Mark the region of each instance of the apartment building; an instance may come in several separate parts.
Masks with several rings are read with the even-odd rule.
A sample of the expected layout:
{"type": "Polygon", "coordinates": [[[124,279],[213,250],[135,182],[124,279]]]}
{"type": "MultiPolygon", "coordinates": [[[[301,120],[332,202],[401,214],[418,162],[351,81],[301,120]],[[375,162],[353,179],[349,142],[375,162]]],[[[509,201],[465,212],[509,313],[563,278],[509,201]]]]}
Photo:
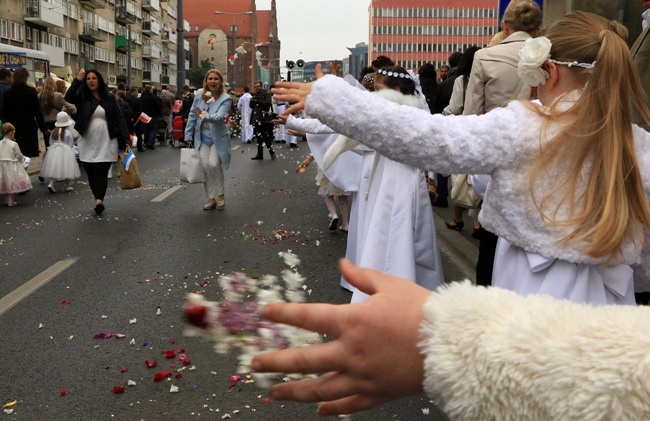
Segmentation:
{"type": "MultiPolygon", "coordinates": [[[[121,82],[135,86],[150,84],[160,87],[168,84],[175,87],[178,64],[188,69],[189,62],[186,58],[182,63],[177,63],[178,47],[189,52],[189,44],[177,45],[177,0],[162,3],[158,0],[0,0],[0,44],[44,52],[50,62],[50,72],[69,80],[77,74],[80,68],[97,69],[111,88],[121,82]]],[[[183,21],[184,30],[189,30],[189,23],[183,21]]]]}
{"type": "Polygon", "coordinates": [[[399,65],[407,69],[416,69],[426,62],[432,63],[438,68],[447,62],[448,57],[452,52],[461,51],[472,45],[485,46],[499,30],[498,15],[499,0],[372,0],[369,8],[370,20],[369,51],[370,61],[380,55],[388,56],[399,65]]]}

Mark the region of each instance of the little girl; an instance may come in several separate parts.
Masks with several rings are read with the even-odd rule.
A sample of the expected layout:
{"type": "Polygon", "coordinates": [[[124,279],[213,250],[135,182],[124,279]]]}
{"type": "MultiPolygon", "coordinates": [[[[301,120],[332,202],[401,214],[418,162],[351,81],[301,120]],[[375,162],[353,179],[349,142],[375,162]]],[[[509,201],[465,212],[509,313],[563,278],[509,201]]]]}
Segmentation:
{"type": "Polygon", "coordinates": [[[44,158],[40,175],[40,177],[49,178],[48,190],[52,193],[56,193],[55,182],[58,178],[65,180],[64,192],[73,191],[71,184],[72,180],[80,177],[80,172],[73,149],[74,143],[73,136],[69,128],[73,126],[74,122],[67,113],[62,111],[57,114],[57,120],[55,124],[55,128],[51,134],[49,142],[50,146],[47,153],[44,158]]]}
{"type": "Polygon", "coordinates": [[[18,145],[14,140],[15,136],[15,127],[10,123],[4,123],[0,128],[3,137],[0,141],[0,194],[6,194],[6,205],[12,207],[18,204],[14,199],[16,193],[27,191],[33,187],[30,178],[22,164],[25,160],[18,145]]]}

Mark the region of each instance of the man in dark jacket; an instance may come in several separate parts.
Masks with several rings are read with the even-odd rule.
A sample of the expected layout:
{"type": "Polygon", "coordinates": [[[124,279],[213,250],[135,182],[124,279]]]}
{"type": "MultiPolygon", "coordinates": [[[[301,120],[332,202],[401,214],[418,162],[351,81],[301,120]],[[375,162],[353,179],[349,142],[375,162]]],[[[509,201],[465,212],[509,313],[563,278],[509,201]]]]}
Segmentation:
{"type": "Polygon", "coordinates": [[[271,110],[272,102],[272,97],[270,93],[263,89],[262,81],[256,81],[253,86],[253,93],[250,101],[251,113],[251,117],[250,122],[254,129],[254,137],[257,141],[257,155],[251,158],[253,160],[263,160],[263,155],[264,145],[266,145],[269,151],[272,160],[275,160],[275,153],[272,146],[273,138],[273,127],[271,110]]]}
{"type": "Polygon", "coordinates": [[[141,152],[145,151],[143,144],[143,128],[144,126],[142,122],[138,122],[138,118],[142,110],[142,105],[141,100],[138,96],[138,89],[134,87],[130,87],[126,95],[123,100],[128,103],[133,113],[133,118],[134,124],[133,129],[135,133],[137,140],[137,149],[141,152]]]}
{"type": "Polygon", "coordinates": [[[152,118],[147,124],[140,120],[140,124],[144,124],[144,139],[145,147],[152,150],[155,149],[155,144],[159,120],[162,115],[162,104],[160,98],[152,90],[151,85],[146,85],[141,96],[142,112],[152,118]]]}

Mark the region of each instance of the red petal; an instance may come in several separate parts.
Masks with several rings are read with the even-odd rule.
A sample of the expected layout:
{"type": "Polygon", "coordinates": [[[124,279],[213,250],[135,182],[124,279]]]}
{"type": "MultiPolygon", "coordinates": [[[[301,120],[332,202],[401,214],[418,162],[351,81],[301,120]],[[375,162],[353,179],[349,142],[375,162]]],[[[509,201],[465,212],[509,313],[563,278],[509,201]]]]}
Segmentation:
{"type": "Polygon", "coordinates": [[[183,377],[182,373],[177,373],[175,377],[177,379],[179,379],[183,377]]]}
{"type": "Polygon", "coordinates": [[[70,303],[70,302],[66,300],[62,300],[61,303],[61,305],[69,305],[70,303]]]}
{"type": "Polygon", "coordinates": [[[164,352],[166,358],[169,359],[175,358],[176,355],[175,355],[174,351],[169,350],[169,351],[164,352]]]}
{"type": "Polygon", "coordinates": [[[114,386],[113,388],[113,392],[114,394],[123,393],[125,389],[125,387],[123,386],[114,386]]]}
{"type": "Polygon", "coordinates": [[[171,345],[175,344],[175,339],[171,339],[170,342],[170,344],[173,344],[171,345]]]}
{"type": "Polygon", "coordinates": [[[171,372],[166,371],[162,371],[154,375],[154,381],[161,381],[168,377],[171,377],[171,372]]]}
{"type": "Polygon", "coordinates": [[[122,373],[124,373],[128,372],[128,368],[123,368],[119,371],[122,373]]]}
{"type": "Polygon", "coordinates": [[[186,359],[182,361],[182,365],[185,366],[189,365],[191,364],[191,360],[190,359],[186,359]]]}
{"type": "Polygon", "coordinates": [[[70,391],[66,390],[68,389],[62,388],[60,390],[60,396],[65,396],[70,391]]]}
{"type": "Polygon", "coordinates": [[[266,404],[267,403],[271,401],[268,397],[264,397],[263,400],[266,404]]]}
{"type": "Polygon", "coordinates": [[[148,360],[144,362],[148,368],[153,368],[157,366],[157,362],[155,361],[149,362],[148,360]]]}

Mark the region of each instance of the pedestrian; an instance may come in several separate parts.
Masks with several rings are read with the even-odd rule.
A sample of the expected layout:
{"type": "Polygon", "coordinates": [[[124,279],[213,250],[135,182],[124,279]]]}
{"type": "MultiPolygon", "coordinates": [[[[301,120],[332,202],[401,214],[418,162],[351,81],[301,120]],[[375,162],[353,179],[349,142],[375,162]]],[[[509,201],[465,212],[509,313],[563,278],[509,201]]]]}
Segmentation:
{"type": "Polygon", "coordinates": [[[264,144],[268,148],[271,160],[275,160],[276,156],[273,147],[273,116],[271,112],[272,100],[271,94],[264,89],[261,81],[256,81],[253,86],[253,93],[250,100],[251,114],[250,122],[253,127],[254,137],[257,142],[257,154],[250,159],[255,160],[263,160],[264,144]]]}
{"type": "Polygon", "coordinates": [[[57,114],[57,118],[54,129],[48,140],[49,144],[49,148],[43,160],[40,175],[43,179],[49,179],[48,190],[52,193],[56,193],[55,181],[64,179],[65,183],[64,192],[69,192],[74,190],[71,184],[73,180],[80,177],[80,172],[74,151],[73,152],[74,140],[71,130],[74,126],[74,122],[64,110],[57,114]]]}
{"type": "Polygon", "coordinates": [[[223,90],[223,78],[221,72],[216,69],[209,69],[205,76],[202,89],[197,90],[189,115],[187,125],[185,129],[185,140],[199,152],[201,164],[205,174],[204,186],[208,202],[203,206],[203,210],[224,210],[225,204],[224,170],[228,170],[231,156],[230,135],[225,121],[232,106],[232,98],[223,90]]]}
{"type": "Polygon", "coordinates": [[[143,146],[143,135],[144,131],[143,128],[144,124],[138,119],[141,114],[142,110],[142,104],[141,100],[138,95],[138,89],[135,87],[130,87],[128,90],[128,95],[124,96],[124,101],[128,103],[132,111],[133,115],[133,133],[135,133],[137,150],[140,152],[144,152],[145,150],[143,146]]]}
{"type": "Polygon", "coordinates": [[[155,145],[160,118],[162,117],[162,101],[157,95],[157,90],[152,88],[151,85],[146,85],[140,98],[141,102],[141,112],[147,115],[151,119],[146,123],[141,120],[141,124],[144,124],[143,132],[145,149],[155,150],[155,145]]]}
{"type": "Polygon", "coordinates": [[[239,99],[237,103],[237,107],[240,112],[241,118],[242,129],[242,133],[241,137],[242,143],[251,144],[253,137],[253,127],[250,122],[252,109],[250,107],[250,101],[252,97],[249,87],[245,85],[244,89],[244,93],[239,99]]]}
{"type": "Polygon", "coordinates": [[[23,165],[26,158],[22,155],[19,145],[14,141],[16,133],[15,127],[10,123],[3,123],[0,127],[0,131],[2,135],[0,142],[0,194],[6,195],[5,204],[10,207],[18,205],[14,198],[16,193],[21,193],[29,190],[33,187],[30,178],[23,165]]]}
{"type": "Polygon", "coordinates": [[[539,295],[523,297],[500,288],[475,287],[468,282],[456,282],[432,292],[410,282],[371,270],[358,268],[344,260],[340,266],[344,277],[371,297],[364,303],[347,305],[275,303],[263,306],[261,316],[268,321],[290,325],[327,335],[328,342],[259,355],[252,360],[253,372],[298,373],[320,375],[315,378],[281,383],[270,389],[272,399],[318,403],[318,413],[323,416],[355,413],[394,400],[425,393],[453,420],[643,420],[650,414],[650,383],[645,381],[650,371],[649,349],[650,309],[625,306],[587,306],[539,295]]]}
{"type": "Polygon", "coordinates": [[[331,76],[315,82],[309,101],[305,104],[306,94],[312,91],[312,85],[279,82],[277,98],[291,101],[338,132],[352,137],[390,158],[418,167],[436,168],[440,171],[490,174],[492,178],[485,195],[480,217],[481,224],[499,236],[493,274],[493,285],[513,290],[523,295],[541,293],[573,301],[595,304],[634,304],[635,282],[646,282],[650,264],[646,242],[650,235],[650,134],[631,123],[633,112],[637,108],[646,121],[650,121],[650,113],[641,93],[639,78],[625,41],[619,34],[622,26],[591,13],[573,12],[561,19],[541,37],[527,40],[520,53],[519,75],[526,84],[537,87],[541,105],[526,101],[513,101],[482,116],[449,116],[428,115],[402,107],[355,89],[331,76]]]}
{"type": "Polygon", "coordinates": [[[45,124],[41,108],[38,99],[38,95],[35,88],[28,86],[29,72],[26,68],[20,67],[14,71],[12,84],[10,88],[4,92],[3,109],[4,122],[11,122],[15,127],[18,135],[16,139],[21,151],[23,155],[32,158],[40,155],[39,144],[38,129],[42,132],[44,139],[48,139],[50,132],[45,124]]]}
{"type": "Polygon", "coordinates": [[[110,93],[102,75],[96,70],[92,69],[87,72],[82,68],[68,90],[65,99],[77,107],[76,124],[75,128],[81,134],[78,140],[79,158],[88,176],[88,182],[95,200],[94,210],[97,215],[101,215],[105,209],[104,200],[108,185],[108,172],[112,163],[117,161],[119,151],[125,150],[129,137],[127,126],[114,95],[110,93]]]}
{"type": "MultiPolygon", "coordinates": [[[[55,129],[55,124],[58,118],[58,113],[63,111],[70,115],[76,114],[76,107],[72,104],[68,103],[64,98],[64,94],[60,93],[57,89],[57,85],[52,77],[46,77],[43,81],[42,89],[38,96],[40,106],[47,129],[51,131],[55,129]]],[[[48,146],[46,142],[46,147],[48,146]]]]}
{"type": "Polygon", "coordinates": [[[5,120],[3,113],[4,92],[8,90],[11,86],[12,80],[12,74],[9,68],[0,68],[0,122],[5,120]]]}

